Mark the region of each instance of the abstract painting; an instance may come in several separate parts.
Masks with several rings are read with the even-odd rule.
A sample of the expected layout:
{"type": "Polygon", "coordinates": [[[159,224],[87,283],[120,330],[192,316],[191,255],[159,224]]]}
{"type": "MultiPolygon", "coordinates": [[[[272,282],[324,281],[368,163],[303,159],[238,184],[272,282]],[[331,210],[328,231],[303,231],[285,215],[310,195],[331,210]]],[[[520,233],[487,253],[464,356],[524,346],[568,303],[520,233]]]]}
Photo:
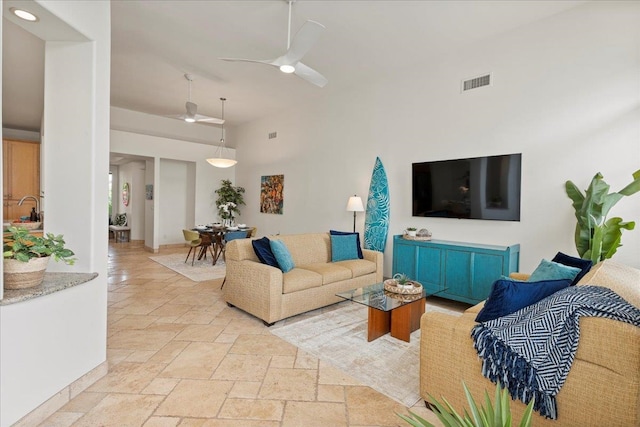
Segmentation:
{"type": "Polygon", "coordinates": [[[283,214],[283,199],[284,195],[283,191],[284,185],[284,175],[261,176],[260,207],[260,213],[283,214]]]}

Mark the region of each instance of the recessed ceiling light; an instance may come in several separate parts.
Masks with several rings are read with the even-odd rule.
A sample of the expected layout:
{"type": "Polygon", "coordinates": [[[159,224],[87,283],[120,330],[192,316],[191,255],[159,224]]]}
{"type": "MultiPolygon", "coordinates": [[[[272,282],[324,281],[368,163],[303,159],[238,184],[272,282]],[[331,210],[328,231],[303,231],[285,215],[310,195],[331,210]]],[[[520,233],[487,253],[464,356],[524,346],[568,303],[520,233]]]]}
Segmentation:
{"type": "Polygon", "coordinates": [[[22,19],[28,21],[32,22],[36,22],[40,19],[37,16],[25,10],[13,7],[9,9],[13,14],[22,19]]]}

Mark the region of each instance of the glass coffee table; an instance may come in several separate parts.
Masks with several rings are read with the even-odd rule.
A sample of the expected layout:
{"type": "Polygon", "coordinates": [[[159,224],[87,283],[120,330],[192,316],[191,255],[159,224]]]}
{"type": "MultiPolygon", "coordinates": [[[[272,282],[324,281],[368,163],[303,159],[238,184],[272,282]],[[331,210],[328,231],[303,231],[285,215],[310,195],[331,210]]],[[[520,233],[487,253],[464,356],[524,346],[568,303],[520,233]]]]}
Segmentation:
{"type": "Polygon", "coordinates": [[[430,292],[423,289],[422,293],[416,294],[399,294],[386,291],[383,283],[371,285],[336,294],[336,296],[368,306],[368,342],[372,341],[388,333],[393,337],[410,343],[410,334],[420,327],[420,319],[425,310],[426,297],[434,295],[442,291],[430,292]]]}

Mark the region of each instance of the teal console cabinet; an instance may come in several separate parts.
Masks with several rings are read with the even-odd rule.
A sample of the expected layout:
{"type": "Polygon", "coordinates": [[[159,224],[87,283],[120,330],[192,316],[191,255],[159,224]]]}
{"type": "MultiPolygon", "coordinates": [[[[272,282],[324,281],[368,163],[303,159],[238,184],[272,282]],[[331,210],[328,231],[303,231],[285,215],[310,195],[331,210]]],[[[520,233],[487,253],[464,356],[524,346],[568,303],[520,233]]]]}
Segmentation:
{"type": "Polygon", "coordinates": [[[475,304],[487,298],[490,292],[493,282],[503,276],[507,276],[512,272],[518,271],[520,246],[518,244],[507,246],[499,246],[438,240],[422,241],[404,239],[401,235],[395,235],[394,239],[393,252],[393,274],[402,273],[421,283],[428,292],[438,292],[439,297],[475,304]]]}

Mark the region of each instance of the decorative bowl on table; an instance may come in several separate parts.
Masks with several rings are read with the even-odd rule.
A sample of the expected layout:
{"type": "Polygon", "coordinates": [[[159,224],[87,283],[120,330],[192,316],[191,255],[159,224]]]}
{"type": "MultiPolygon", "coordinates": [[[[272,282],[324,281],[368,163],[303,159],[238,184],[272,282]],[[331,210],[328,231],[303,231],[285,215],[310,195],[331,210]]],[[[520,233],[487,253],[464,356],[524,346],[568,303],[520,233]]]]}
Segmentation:
{"type": "Polygon", "coordinates": [[[247,225],[245,224],[238,224],[236,225],[240,228],[247,228],[247,225]]]}
{"type": "Polygon", "coordinates": [[[233,231],[235,231],[239,229],[237,226],[233,226],[231,227],[226,227],[226,230],[233,231]]]}
{"type": "Polygon", "coordinates": [[[393,279],[388,279],[384,281],[384,289],[390,292],[400,294],[421,294],[423,289],[422,285],[420,283],[413,281],[408,281],[404,284],[400,284],[397,280],[393,279]]]}
{"type": "Polygon", "coordinates": [[[27,229],[32,230],[38,229],[41,225],[40,221],[16,221],[11,224],[14,227],[22,227],[27,229]]]}

